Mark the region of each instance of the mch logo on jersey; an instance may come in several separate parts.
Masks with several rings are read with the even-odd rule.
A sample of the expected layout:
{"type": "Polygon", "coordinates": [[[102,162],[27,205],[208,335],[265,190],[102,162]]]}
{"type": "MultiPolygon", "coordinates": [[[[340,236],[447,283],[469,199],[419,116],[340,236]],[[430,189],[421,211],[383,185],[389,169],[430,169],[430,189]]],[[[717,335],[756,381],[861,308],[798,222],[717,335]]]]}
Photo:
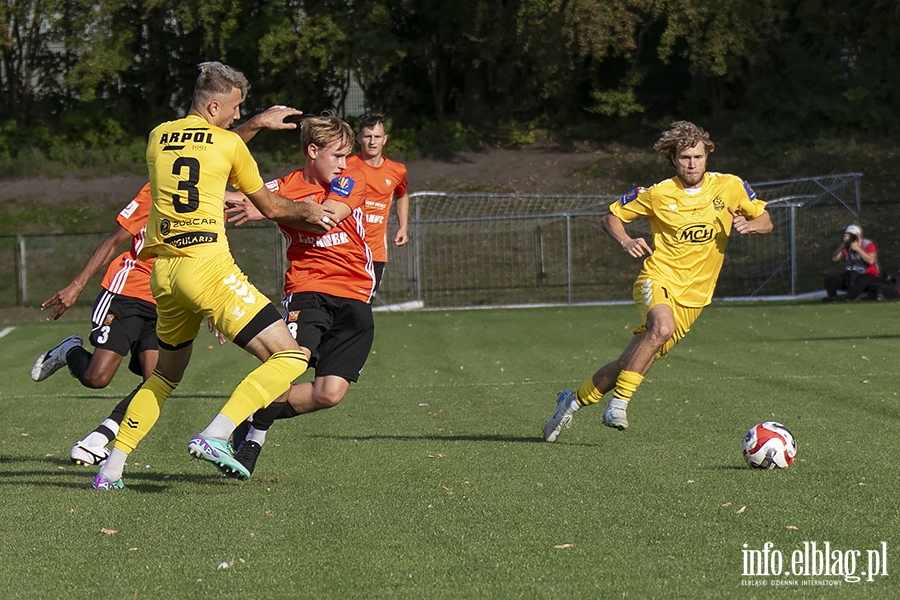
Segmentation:
{"type": "Polygon", "coordinates": [[[676,242],[690,244],[705,244],[714,240],[717,233],[715,227],[705,223],[698,223],[683,227],[675,233],[676,242]]]}
{"type": "Polygon", "coordinates": [[[104,326],[108,326],[111,325],[115,317],[115,315],[111,313],[107,313],[107,314],[104,319],[103,324],[104,326]]]}
{"type": "Polygon", "coordinates": [[[724,199],[720,196],[716,196],[713,201],[714,210],[719,211],[723,210],[725,208],[725,204],[724,199]]]}
{"type": "Polygon", "coordinates": [[[350,177],[342,176],[332,180],[330,191],[344,198],[349,197],[355,184],[354,180],[350,177]]]}
{"type": "Polygon", "coordinates": [[[297,321],[299,317],[300,311],[295,310],[293,311],[288,311],[288,322],[295,322],[297,321]]]}

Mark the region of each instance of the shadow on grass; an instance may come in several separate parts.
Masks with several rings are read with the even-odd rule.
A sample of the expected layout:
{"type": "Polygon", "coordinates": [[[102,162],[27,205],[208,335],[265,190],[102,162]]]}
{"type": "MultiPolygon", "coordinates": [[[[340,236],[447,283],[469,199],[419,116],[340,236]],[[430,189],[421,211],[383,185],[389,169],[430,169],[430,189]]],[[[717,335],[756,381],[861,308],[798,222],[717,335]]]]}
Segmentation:
{"type": "MultiPolygon", "coordinates": [[[[56,470],[31,469],[27,470],[0,470],[0,485],[27,486],[39,486],[69,489],[90,489],[92,480],[97,471],[89,467],[78,467],[66,460],[54,458],[16,457],[0,456],[0,465],[10,465],[35,462],[44,463],[48,468],[52,467],[56,470]],[[60,466],[72,467],[61,471],[60,466]]],[[[167,491],[172,484],[185,483],[207,486],[231,486],[233,480],[214,473],[203,475],[199,474],[175,473],[168,475],[135,471],[131,473],[126,471],[123,477],[127,489],[143,493],[158,493],[167,491]]]]}
{"type": "MultiPolygon", "coordinates": [[[[370,435],[366,436],[312,435],[309,439],[326,439],[342,441],[384,441],[388,440],[395,441],[459,441],[534,444],[548,444],[540,438],[533,436],[524,437],[520,436],[490,435],[420,435],[416,436],[408,435],[370,435]]],[[[595,447],[600,444],[594,443],[588,443],[556,442],[557,445],[595,447]]]]}
{"type": "Polygon", "coordinates": [[[702,467],[704,470],[721,471],[737,470],[744,471],[750,470],[747,466],[733,465],[717,465],[713,466],[702,467]]]}

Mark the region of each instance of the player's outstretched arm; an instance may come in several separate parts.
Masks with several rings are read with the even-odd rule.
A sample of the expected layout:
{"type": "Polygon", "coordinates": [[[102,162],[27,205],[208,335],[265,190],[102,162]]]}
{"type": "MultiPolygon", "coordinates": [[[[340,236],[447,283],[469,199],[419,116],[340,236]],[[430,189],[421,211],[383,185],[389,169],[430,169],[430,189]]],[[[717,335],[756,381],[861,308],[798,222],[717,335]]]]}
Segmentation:
{"type": "Polygon", "coordinates": [[[405,245],[408,241],[408,226],[409,204],[410,200],[408,194],[404,194],[395,200],[395,209],[397,214],[399,227],[393,242],[395,246],[400,246],[405,245]]]}
{"type": "Polygon", "coordinates": [[[768,212],[764,211],[759,216],[749,220],[729,207],[728,209],[733,217],[733,228],[741,234],[766,234],[772,231],[773,225],[771,218],[768,212]]]}
{"type": "Polygon", "coordinates": [[[109,263],[119,248],[127,241],[132,239],[132,234],[118,224],[115,229],[99,244],[70,284],[55,293],[41,304],[41,310],[53,307],[51,314],[46,317],[46,321],[56,320],[70,308],[77,300],[89,280],[109,263]]]}
{"type": "Polygon", "coordinates": [[[334,208],[325,204],[318,204],[306,198],[298,202],[294,202],[271,192],[265,186],[256,192],[246,196],[265,218],[289,226],[304,230],[318,232],[327,232],[340,221],[335,216],[334,208]]]}
{"type": "Polygon", "coordinates": [[[602,216],[601,223],[605,231],[631,256],[635,258],[652,255],[652,249],[643,238],[631,238],[626,232],[623,221],[611,213],[602,216]]]}
{"type": "Polygon", "coordinates": [[[304,114],[300,110],[282,105],[275,105],[251,118],[246,122],[234,128],[232,131],[240,136],[245,143],[249,142],[261,129],[279,130],[285,130],[296,129],[298,123],[290,122],[285,122],[285,118],[304,114]]]}

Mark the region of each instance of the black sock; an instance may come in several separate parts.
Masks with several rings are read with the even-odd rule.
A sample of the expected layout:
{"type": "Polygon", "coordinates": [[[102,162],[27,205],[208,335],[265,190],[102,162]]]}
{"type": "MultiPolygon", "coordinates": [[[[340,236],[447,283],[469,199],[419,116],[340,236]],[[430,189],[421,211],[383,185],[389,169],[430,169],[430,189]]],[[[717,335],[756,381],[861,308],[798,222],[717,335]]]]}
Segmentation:
{"type": "Polygon", "coordinates": [[[129,404],[141,386],[140,385],[136,388],[119,402],[110,414],[108,418],[121,425],[123,419],[129,404]]]}
{"type": "Polygon", "coordinates": [[[279,416],[285,405],[289,405],[289,403],[276,401],[271,403],[266,407],[258,410],[253,414],[252,425],[256,430],[267,431],[279,416]]]}
{"type": "Polygon", "coordinates": [[[66,362],[71,375],[80,381],[84,384],[82,379],[88,368],[93,354],[80,346],[75,346],[66,353],[66,362]]]}
{"type": "Polygon", "coordinates": [[[285,419],[294,417],[299,414],[289,402],[285,402],[283,407],[281,411],[275,419],[285,419]]]}
{"type": "Polygon", "coordinates": [[[93,431],[102,435],[107,439],[107,444],[112,442],[116,438],[116,434],[111,430],[107,427],[105,425],[101,424],[93,431]]]}

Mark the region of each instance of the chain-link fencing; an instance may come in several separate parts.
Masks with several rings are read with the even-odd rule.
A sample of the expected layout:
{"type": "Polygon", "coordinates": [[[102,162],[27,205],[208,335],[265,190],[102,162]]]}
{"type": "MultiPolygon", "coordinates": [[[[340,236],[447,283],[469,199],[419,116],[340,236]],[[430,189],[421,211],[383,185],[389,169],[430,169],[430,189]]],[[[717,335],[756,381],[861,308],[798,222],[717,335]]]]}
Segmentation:
{"type": "MultiPolygon", "coordinates": [[[[400,248],[391,245],[383,282],[374,304],[380,306],[414,305],[429,308],[460,308],[628,301],[639,264],[623,252],[603,231],[600,221],[615,196],[491,194],[464,194],[421,192],[410,194],[409,242],[400,248]]],[[[767,236],[731,236],[716,293],[717,297],[797,296],[822,290],[822,274],[835,269],[831,260],[835,244],[847,222],[862,222],[858,172],[751,184],[760,198],[765,199],[776,228],[767,236]]],[[[40,235],[0,237],[0,276],[14,285],[0,287],[0,306],[35,306],[68,283],[106,234],[40,235]]],[[[237,262],[259,289],[274,301],[279,300],[285,266],[283,237],[275,226],[228,228],[228,239],[237,262]]],[[[645,218],[627,226],[631,236],[652,237],[645,218]]],[[[93,303],[100,276],[88,286],[79,303],[93,303]]],[[[392,216],[387,239],[392,240],[398,224],[392,216]]]]}

